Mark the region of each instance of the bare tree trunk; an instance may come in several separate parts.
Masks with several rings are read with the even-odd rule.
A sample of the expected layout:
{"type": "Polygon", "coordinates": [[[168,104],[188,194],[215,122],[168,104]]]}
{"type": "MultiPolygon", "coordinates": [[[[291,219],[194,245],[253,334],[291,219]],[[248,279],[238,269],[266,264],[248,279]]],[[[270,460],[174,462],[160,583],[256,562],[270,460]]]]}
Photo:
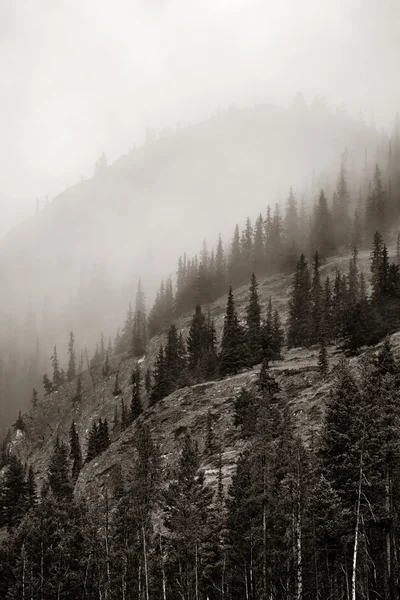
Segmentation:
{"type": "Polygon", "coordinates": [[[391,540],[391,533],[392,529],[391,520],[392,516],[391,511],[391,483],[390,470],[391,469],[387,468],[386,476],[385,489],[385,505],[387,522],[388,524],[386,528],[386,566],[385,583],[386,591],[387,598],[391,598],[392,594],[392,563],[391,540]]]}
{"type": "Polygon", "coordinates": [[[41,542],[41,563],[40,582],[40,600],[43,600],[43,593],[44,573],[44,559],[43,542],[41,542]]]}
{"type": "Polygon", "coordinates": [[[145,587],[145,594],[146,600],[149,600],[149,583],[148,576],[147,559],[146,538],[144,525],[142,525],[142,533],[143,545],[144,565],[145,587]]]}
{"type": "Polygon", "coordinates": [[[25,544],[23,544],[22,547],[22,599],[25,600],[25,544]]]}
{"type": "Polygon", "coordinates": [[[297,600],[301,600],[302,598],[303,585],[302,574],[302,552],[301,529],[301,508],[300,493],[299,495],[297,505],[296,535],[297,549],[297,600]]]}
{"type": "Polygon", "coordinates": [[[249,591],[248,587],[247,570],[245,565],[244,576],[245,588],[246,600],[249,600],[249,591]]]}
{"type": "Polygon", "coordinates": [[[125,554],[123,558],[123,562],[122,581],[122,600],[126,600],[126,589],[127,569],[127,563],[126,548],[125,550],[125,554]]]}
{"type": "Polygon", "coordinates": [[[357,567],[358,548],[359,542],[359,534],[360,512],[362,489],[363,465],[363,450],[362,448],[360,457],[359,478],[358,491],[357,498],[356,521],[353,555],[352,580],[351,599],[356,600],[357,567]]]}
{"type": "Polygon", "coordinates": [[[166,587],[166,581],[164,565],[163,552],[162,547],[162,543],[161,530],[159,533],[159,543],[161,562],[162,581],[163,595],[163,600],[167,600],[166,587]]]}
{"type": "Polygon", "coordinates": [[[264,455],[263,460],[263,589],[264,597],[267,598],[267,548],[267,518],[266,511],[267,513],[266,500],[266,458],[264,455]]]}
{"type": "Polygon", "coordinates": [[[198,600],[199,598],[198,576],[198,544],[196,539],[195,548],[195,599],[198,600]]]}

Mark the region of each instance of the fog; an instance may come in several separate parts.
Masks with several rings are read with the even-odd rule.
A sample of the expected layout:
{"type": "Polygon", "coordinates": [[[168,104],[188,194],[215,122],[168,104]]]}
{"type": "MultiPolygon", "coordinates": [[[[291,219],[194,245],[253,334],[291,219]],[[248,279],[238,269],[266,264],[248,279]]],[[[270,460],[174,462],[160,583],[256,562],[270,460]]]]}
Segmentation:
{"type": "Polygon", "coordinates": [[[146,127],[160,129],[206,118],[216,110],[234,104],[245,106],[265,102],[288,105],[299,89],[309,103],[316,94],[325,95],[332,106],[343,104],[356,117],[361,109],[367,122],[372,118],[378,126],[388,128],[400,104],[400,84],[397,74],[399,4],[394,0],[317,0],[286,0],[275,2],[251,0],[160,1],[102,0],[34,1],[17,0],[0,6],[1,79],[0,144],[0,194],[10,216],[22,209],[27,213],[35,207],[17,199],[53,196],[84,176],[91,177],[95,160],[104,151],[111,162],[133,145],[142,143],[146,127]]]}
{"type": "Polygon", "coordinates": [[[399,4],[388,1],[291,1],[271,2],[251,0],[169,1],[79,0],[25,2],[18,0],[0,5],[0,164],[0,271],[2,278],[0,305],[0,357],[9,381],[11,372],[20,373],[21,389],[0,393],[0,421],[2,401],[10,415],[15,406],[26,406],[32,383],[39,385],[55,343],[64,359],[69,330],[76,331],[77,348],[87,347],[92,353],[101,333],[112,337],[123,322],[128,302],[133,301],[138,277],[142,278],[150,308],[161,278],[175,274],[178,254],[199,252],[204,237],[211,248],[220,232],[228,249],[235,224],[265,211],[267,205],[283,204],[292,185],[297,199],[312,207],[321,185],[331,203],[343,151],[347,148],[351,208],[355,208],[360,191],[365,195],[375,161],[387,165],[388,138],[400,103],[400,84],[397,72],[399,4]],[[106,163],[94,175],[95,163],[104,152],[106,163]]]}

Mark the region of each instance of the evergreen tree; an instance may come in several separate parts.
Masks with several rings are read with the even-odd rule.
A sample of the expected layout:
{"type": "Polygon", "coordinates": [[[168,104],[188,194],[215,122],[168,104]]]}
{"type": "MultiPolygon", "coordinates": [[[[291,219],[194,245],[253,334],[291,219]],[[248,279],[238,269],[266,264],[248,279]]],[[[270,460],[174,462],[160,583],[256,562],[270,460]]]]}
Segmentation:
{"type": "Polygon", "coordinates": [[[217,297],[224,292],[225,287],[226,283],[226,269],[224,251],[221,238],[221,234],[219,236],[215,258],[215,281],[214,290],[217,297]]]}
{"type": "Polygon", "coordinates": [[[38,393],[36,389],[34,388],[33,387],[32,394],[32,405],[35,409],[37,407],[38,399],[38,393]]]}
{"type": "Polygon", "coordinates": [[[254,239],[253,252],[253,267],[254,271],[257,275],[262,274],[265,270],[265,252],[264,243],[263,228],[264,226],[262,214],[260,214],[256,220],[255,225],[254,239]]]}
{"type": "Polygon", "coordinates": [[[48,484],[54,496],[57,500],[64,500],[68,502],[72,500],[73,490],[69,474],[69,462],[68,458],[69,454],[67,446],[57,437],[50,460],[48,468],[48,484]]]}
{"type": "Polygon", "coordinates": [[[164,493],[164,523],[167,534],[167,544],[169,560],[167,571],[167,592],[170,597],[176,597],[181,593],[186,597],[199,597],[202,584],[202,566],[204,562],[204,548],[207,537],[207,526],[209,519],[212,497],[212,491],[205,482],[204,474],[200,469],[200,459],[196,443],[192,439],[190,434],[186,434],[182,443],[182,449],[174,476],[164,493]]]}
{"type": "Polygon", "coordinates": [[[132,371],[131,379],[132,387],[132,393],[130,409],[130,421],[133,422],[143,411],[141,400],[141,380],[140,367],[138,364],[136,369],[132,371]]]}
{"type": "Polygon", "coordinates": [[[15,431],[19,431],[24,432],[26,429],[25,423],[22,417],[21,411],[19,411],[17,420],[16,421],[13,425],[15,431]]]}
{"type": "Polygon", "coordinates": [[[5,523],[10,529],[18,525],[26,512],[27,502],[27,490],[25,480],[25,471],[22,463],[13,453],[8,457],[4,480],[4,486],[3,509],[5,517],[5,523]]]}
{"type": "Polygon", "coordinates": [[[49,378],[47,374],[44,374],[43,377],[43,386],[45,390],[46,395],[50,394],[53,390],[53,384],[51,380],[49,378]]]}
{"type": "Polygon", "coordinates": [[[241,284],[245,275],[245,264],[243,259],[243,255],[241,251],[241,247],[239,227],[240,226],[236,225],[232,242],[228,265],[228,273],[229,279],[233,286],[236,286],[241,284]]]}
{"type": "Polygon", "coordinates": [[[205,317],[201,310],[201,306],[197,304],[193,318],[190,326],[187,340],[188,362],[188,368],[191,375],[195,381],[200,381],[203,379],[205,372],[205,357],[208,349],[207,346],[207,331],[205,317]]]}
{"type": "Polygon", "coordinates": [[[299,346],[307,346],[310,344],[311,314],[312,307],[311,301],[310,278],[308,264],[304,254],[302,254],[298,263],[295,276],[294,276],[292,289],[289,305],[288,347],[299,346]]]}
{"type": "Polygon", "coordinates": [[[258,284],[254,272],[251,277],[251,281],[249,291],[249,302],[246,308],[246,312],[247,316],[246,320],[247,324],[247,341],[249,360],[249,365],[251,366],[260,362],[262,353],[261,338],[261,312],[258,293],[258,284]]]}
{"type": "Polygon", "coordinates": [[[298,236],[299,222],[297,208],[297,204],[294,193],[292,188],[290,188],[288,198],[286,204],[286,210],[284,224],[286,243],[287,246],[290,247],[298,241],[298,236]]]}
{"type": "Polygon", "coordinates": [[[133,334],[134,316],[132,306],[130,303],[128,309],[126,316],[123,328],[118,340],[115,346],[115,353],[117,354],[128,351],[131,347],[133,334]]]}
{"type": "Polygon", "coordinates": [[[98,441],[98,427],[95,421],[94,421],[88,435],[87,444],[87,448],[85,462],[89,462],[95,458],[99,454],[98,441]]]}
{"type": "Polygon", "coordinates": [[[178,387],[185,367],[184,347],[182,347],[183,341],[178,334],[175,324],[172,324],[169,329],[167,343],[166,345],[164,358],[165,364],[165,369],[164,373],[166,390],[166,395],[168,395],[178,387]]]}
{"type": "Polygon", "coordinates": [[[311,288],[311,301],[312,305],[311,312],[312,329],[310,337],[313,343],[320,341],[323,315],[323,294],[320,279],[319,268],[320,264],[318,252],[316,252],[313,259],[313,272],[311,288]]]}
{"type": "Polygon", "coordinates": [[[73,483],[75,483],[82,467],[82,455],[79,438],[74,421],[72,421],[69,434],[70,436],[70,458],[72,462],[71,478],[73,483]]]}
{"type": "Polygon", "coordinates": [[[56,389],[60,386],[62,382],[62,378],[59,363],[58,357],[57,350],[56,346],[54,346],[53,354],[51,358],[51,362],[53,370],[53,376],[52,381],[54,389],[56,389]]]}
{"type": "Polygon", "coordinates": [[[318,202],[315,208],[313,220],[310,233],[310,249],[313,254],[317,251],[323,259],[329,256],[335,249],[335,244],[331,213],[328,208],[327,201],[323,190],[321,190],[318,202]]]}
{"type": "Polygon", "coordinates": [[[68,382],[75,378],[76,374],[76,366],[75,347],[75,342],[72,330],[69,337],[68,352],[69,359],[68,364],[67,376],[68,382]]]}
{"type": "Polygon", "coordinates": [[[116,374],[114,387],[112,393],[114,397],[119,396],[122,392],[122,391],[119,385],[119,373],[117,372],[116,374]]]}
{"type": "Polygon", "coordinates": [[[223,333],[222,336],[220,358],[220,371],[221,375],[237,374],[240,369],[247,365],[246,344],[243,329],[239,322],[235,308],[232,289],[230,286],[228,296],[226,314],[224,321],[223,333]]]}
{"type": "Polygon", "coordinates": [[[133,354],[136,358],[140,358],[145,354],[147,345],[147,322],[145,298],[142,288],[141,281],[139,279],[136,300],[135,311],[133,321],[133,333],[132,346],[133,354]]]}
{"type": "Polygon", "coordinates": [[[97,454],[104,452],[110,445],[110,440],[108,422],[106,418],[104,421],[100,418],[98,423],[97,430],[97,454]]]}

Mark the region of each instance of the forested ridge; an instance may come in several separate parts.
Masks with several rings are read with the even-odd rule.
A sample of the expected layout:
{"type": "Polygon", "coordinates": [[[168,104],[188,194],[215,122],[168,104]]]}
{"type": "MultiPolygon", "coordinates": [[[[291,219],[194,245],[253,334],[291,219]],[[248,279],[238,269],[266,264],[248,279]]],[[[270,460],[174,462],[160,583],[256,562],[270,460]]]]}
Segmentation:
{"type": "MultiPolygon", "coordinates": [[[[124,324],[112,342],[101,335],[93,356],[83,350],[77,356],[74,331],[68,336],[68,360],[63,369],[55,345],[52,357],[52,373],[43,374],[44,397],[33,389],[31,413],[21,413],[1,446],[0,520],[4,537],[0,550],[0,595],[6,599],[85,598],[89,599],[180,598],[187,600],[238,599],[397,598],[399,593],[399,538],[400,364],[389,337],[399,330],[400,298],[400,237],[397,233],[400,213],[400,181],[398,173],[400,141],[394,137],[384,175],[377,164],[365,195],[354,201],[348,191],[345,153],[331,202],[322,189],[310,211],[299,205],[291,189],[282,217],[278,206],[235,230],[228,252],[220,237],[214,251],[204,244],[200,257],[179,257],[175,293],[172,278],[165,280],[147,317],[144,289],[139,281],[134,307],[129,307],[124,324]],[[58,430],[55,410],[49,457],[38,482],[35,461],[17,451],[20,443],[31,436],[37,413],[59,403],[63,414],[75,414],[90,393],[114,409],[112,417],[92,415],[84,437],[76,420],[70,418],[68,435],[58,430]],[[273,364],[285,365],[285,357],[294,348],[312,348],[317,358],[311,388],[319,390],[320,408],[318,419],[303,431],[293,401],[273,364]],[[203,390],[204,429],[192,431],[190,402],[184,409],[188,416],[185,426],[174,433],[172,456],[166,456],[150,425],[152,416],[175,397],[190,388],[203,390]],[[225,477],[227,439],[208,403],[207,385],[221,385],[246,373],[252,376],[233,393],[232,443],[238,449],[233,477],[225,477]],[[93,480],[98,493],[85,495],[85,477],[94,463],[125,444],[130,430],[133,455],[129,468],[117,467],[93,480]],[[289,279],[288,300],[284,312],[278,296],[267,295],[274,277],[289,279]],[[345,257],[346,267],[325,273],[327,264],[340,253],[345,257]],[[212,303],[222,296],[226,304],[221,322],[212,303]],[[236,294],[246,284],[246,299],[239,315],[236,294]],[[360,269],[359,253],[370,255],[360,269]],[[213,465],[212,476],[204,470],[204,463],[213,465]],[[184,314],[188,327],[178,327],[184,314]],[[127,363],[132,366],[126,386],[127,363]]],[[[38,447],[47,445],[45,430],[38,447]]]]}

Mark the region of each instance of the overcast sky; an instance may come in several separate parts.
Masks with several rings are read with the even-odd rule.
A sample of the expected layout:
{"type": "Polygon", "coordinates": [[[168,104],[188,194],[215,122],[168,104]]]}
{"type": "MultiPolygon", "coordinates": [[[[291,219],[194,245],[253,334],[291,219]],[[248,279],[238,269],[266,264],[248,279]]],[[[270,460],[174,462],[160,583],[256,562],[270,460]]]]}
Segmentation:
{"type": "MultiPolygon", "coordinates": [[[[311,101],[315,94],[324,94],[332,105],[344,104],[355,116],[362,110],[367,120],[374,114],[376,124],[387,128],[400,106],[400,78],[398,74],[400,6],[398,0],[5,0],[0,3],[0,198],[51,197],[83,176],[90,177],[97,157],[105,150],[110,163],[131,146],[142,142],[146,125],[157,129],[206,118],[219,107],[270,102],[288,105],[296,91],[302,91],[307,101],[311,101]]],[[[26,204],[15,201],[9,210],[11,216],[26,204]]]]}

